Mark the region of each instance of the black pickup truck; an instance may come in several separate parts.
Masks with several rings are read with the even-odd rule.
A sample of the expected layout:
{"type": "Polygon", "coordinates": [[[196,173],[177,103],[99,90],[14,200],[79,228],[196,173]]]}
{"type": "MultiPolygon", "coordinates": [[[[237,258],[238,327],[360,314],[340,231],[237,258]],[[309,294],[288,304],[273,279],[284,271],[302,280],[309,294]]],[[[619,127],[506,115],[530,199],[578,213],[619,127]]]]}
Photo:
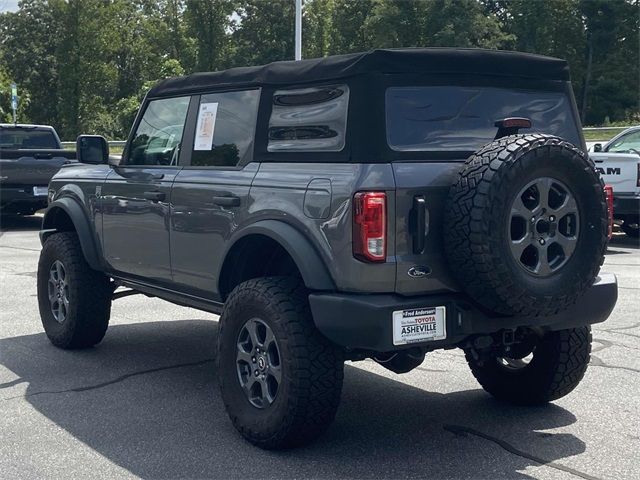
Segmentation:
{"type": "Polygon", "coordinates": [[[57,134],[53,127],[42,125],[12,124],[0,124],[0,214],[8,214],[31,215],[38,210],[46,207],[49,181],[62,165],[75,161],[75,152],[64,150],[57,134]]]}

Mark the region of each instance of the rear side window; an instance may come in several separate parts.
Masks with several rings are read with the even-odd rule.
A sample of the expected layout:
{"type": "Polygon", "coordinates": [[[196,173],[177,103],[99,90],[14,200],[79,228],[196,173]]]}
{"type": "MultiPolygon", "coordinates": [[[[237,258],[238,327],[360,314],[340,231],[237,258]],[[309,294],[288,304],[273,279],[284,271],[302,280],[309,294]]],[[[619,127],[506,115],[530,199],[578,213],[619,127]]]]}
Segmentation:
{"type": "Polygon", "coordinates": [[[419,86],[415,87],[392,87],[386,90],[386,117],[387,139],[389,146],[395,151],[474,151],[493,140],[497,132],[496,121],[509,117],[526,117],[532,121],[532,129],[521,129],[520,133],[541,132],[556,135],[577,145],[581,142],[569,99],[564,93],[556,92],[532,91],[487,87],[442,86],[419,86]]]}
{"type": "Polygon", "coordinates": [[[345,85],[318,87],[299,89],[279,90],[274,92],[272,111],[269,123],[268,138],[268,152],[294,151],[307,152],[336,152],[344,149],[349,97],[349,88],[345,85]]]}
{"type": "Polygon", "coordinates": [[[177,163],[180,145],[190,98],[186,97],[173,98],[154,100],[149,103],[141,119],[131,143],[127,165],[176,165],[177,163]]]}
{"type": "Polygon", "coordinates": [[[229,167],[247,163],[252,159],[257,114],[260,90],[248,90],[207,94],[201,96],[197,119],[191,165],[203,167],[208,166],[229,167]]]}
{"type": "Polygon", "coordinates": [[[0,128],[0,148],[5,149],[58,149],[59,146],[55,137],[51,130],[40,130],[32,128],[16,127],[0,128]]]}

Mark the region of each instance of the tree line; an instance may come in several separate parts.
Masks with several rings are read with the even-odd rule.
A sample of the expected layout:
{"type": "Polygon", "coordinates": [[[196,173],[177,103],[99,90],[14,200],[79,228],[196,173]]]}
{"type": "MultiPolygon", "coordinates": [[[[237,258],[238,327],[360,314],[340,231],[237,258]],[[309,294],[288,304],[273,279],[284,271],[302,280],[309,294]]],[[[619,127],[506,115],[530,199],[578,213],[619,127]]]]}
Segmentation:
{"type": "MultiPolygon", "coordinates": [[[[294,58],[294,0],[22,0],[17,11],[0,13],[0,121],[11,120],[9,83],[17,82],[20,96],[19,121],[54,124],[64,139],[73,139],[78,133],[99,133],[111,138],[126,138],[139,103],[151,85],[168,76],[265,63],[294,58]]],[[[565,58],[570,64],[574,91],[583,122],[592,125],[640,121],[640,0],[305,0],[303,18],[303,56],[307,58],[387,47],[442,46],[519,50],[565,58]]]]}

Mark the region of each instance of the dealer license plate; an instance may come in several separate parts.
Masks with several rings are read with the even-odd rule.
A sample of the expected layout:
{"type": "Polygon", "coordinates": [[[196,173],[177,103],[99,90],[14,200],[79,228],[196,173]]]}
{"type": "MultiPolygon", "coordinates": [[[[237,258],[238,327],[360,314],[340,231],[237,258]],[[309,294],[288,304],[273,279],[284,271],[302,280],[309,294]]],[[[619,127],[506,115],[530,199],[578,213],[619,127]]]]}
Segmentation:
{"type": "Polygon", "coordinates": [[[33,189],[33,195],[36,196],[47,196],[48,192],[48,187],[46,186],[34,186],[33,189]]]}
{"type": "Polygon", "coordinates": [[[394,345],[400,345],[419,342],[441,340],[446,338],[446,308],[443,306],[402,310],[393,312],[393,341],[394,345]]]}

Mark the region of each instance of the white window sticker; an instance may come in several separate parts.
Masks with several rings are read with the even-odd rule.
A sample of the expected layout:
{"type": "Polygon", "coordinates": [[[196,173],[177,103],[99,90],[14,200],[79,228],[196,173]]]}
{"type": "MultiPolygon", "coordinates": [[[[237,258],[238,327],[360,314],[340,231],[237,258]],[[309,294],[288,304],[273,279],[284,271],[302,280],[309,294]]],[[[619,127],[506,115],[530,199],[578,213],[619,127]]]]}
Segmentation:
{"type": "Polygon", "coordinates": [[[213,138],[218,106],[218,102],[213,103],[202,103],[200,106],[197,122],[196,134],[194,142],[194,150],[198,151],[205,150],[211,150],[213,143],[213,138]]]}

